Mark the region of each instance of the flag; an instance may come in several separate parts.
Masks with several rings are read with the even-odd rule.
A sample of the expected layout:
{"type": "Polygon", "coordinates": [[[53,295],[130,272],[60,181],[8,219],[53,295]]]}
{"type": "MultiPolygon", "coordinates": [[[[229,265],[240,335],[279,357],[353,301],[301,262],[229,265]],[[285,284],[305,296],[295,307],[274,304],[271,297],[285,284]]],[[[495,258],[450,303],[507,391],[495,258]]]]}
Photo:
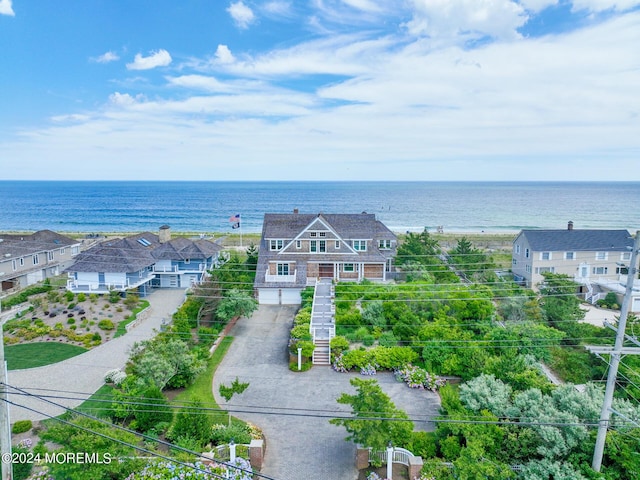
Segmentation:
{"type": "Polygon", "coordinates": [[[240,228],[240,214],[235,214],[237,215],[232,216],[229,218],[229,222],[232,223],[231,228],[234,229],[240,228]]]}

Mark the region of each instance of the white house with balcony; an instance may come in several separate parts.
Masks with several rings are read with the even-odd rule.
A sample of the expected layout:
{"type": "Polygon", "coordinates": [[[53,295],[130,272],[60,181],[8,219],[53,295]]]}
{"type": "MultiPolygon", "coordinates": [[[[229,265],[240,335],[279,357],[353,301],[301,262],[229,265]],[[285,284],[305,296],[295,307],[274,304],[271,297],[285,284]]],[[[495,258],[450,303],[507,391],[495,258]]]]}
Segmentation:
{"type": "Polygon", "coordinates": [[[135,289],[144,295],[150,286],[168,288],[186,288],[204,281],[209,271],[217,264],[221,247],[206,239],[193,240],[181,237],[171,238],[170,229],[167,225],[160,227],[158,235],[149,232],[145,232],[124,238],[105,241],[80,254],[73,265],[66,270],[68,276],[67,289],[76,293],[106,293],[111,290],[124,291],[135,289]]]}
{"type": "MultiPolygon", "coordinates": [[[[581,285],[586,300],[593,303],[608,291],[623,292],[634,240],[628,230],[573,229],[573,223],[569,221],[567,229],[551,230],[536,230],[532,229],[522,230],[513,242],[512,257],[512,272],[516,281],[534,289],[544,280],[543,273],[548,272],[568,275],[581,285]]],[[[632,311],[640,311],[640,290],[637,299],[631,305],[632,311]]]]}
{"type": "Polygon", "coordinates": [[[364,279],[375,281],[384,281],[388,279],[397,246],[397,237],[372,214],[302,214],[295,210],[288,214],[265,213],[254,287],[260,304],[301,304],[300,291],[307,286],[315,284],[317,279],[332,279],[336,281],[360,281],[364,279]]]}

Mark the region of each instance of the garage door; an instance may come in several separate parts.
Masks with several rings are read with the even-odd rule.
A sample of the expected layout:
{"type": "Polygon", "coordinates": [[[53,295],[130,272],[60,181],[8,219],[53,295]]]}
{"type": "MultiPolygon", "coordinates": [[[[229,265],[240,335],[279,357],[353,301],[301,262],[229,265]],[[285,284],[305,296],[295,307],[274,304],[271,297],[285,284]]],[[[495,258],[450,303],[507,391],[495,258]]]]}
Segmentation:
{"type": "Polygon", "coordinates": [[[280,303],[279,289],[274,289],[262,288],[258,290],[258,300],[259,304],[268,305],[276,305],[280,303]]]}
{"type": "Polygon", "coordinates": [[[297,305],[301,304],[301,298],[300,294],[301,290],[299,289],[287,288],[281,290],[281,303],[285,305],[297,305]]]}

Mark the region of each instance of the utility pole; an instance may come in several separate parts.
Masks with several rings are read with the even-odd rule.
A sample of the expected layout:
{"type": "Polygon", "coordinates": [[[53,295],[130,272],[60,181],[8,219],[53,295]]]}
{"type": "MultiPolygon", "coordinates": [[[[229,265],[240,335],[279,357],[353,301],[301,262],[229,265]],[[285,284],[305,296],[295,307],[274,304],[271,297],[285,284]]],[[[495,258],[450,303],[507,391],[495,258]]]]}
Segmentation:
{"type": "Polygon", "coordinates": [[[640,349],[627,347],[623,348],[627,318],[630,306],[635,278],[637,277],[638,253],[640,249],[640,231],[636,231],[635,239],[628,270],[625,294],[623,299],[614,347],[586,347],[594,353],[610,353],[610,361],[603,405],[600,417],[598,430],[592,463],[593,470],[600,472],[609,422],[612,411],[612,404],[619,364],[622,354],[640,354],[640,349]]]}
{"type": "MultiPolygon", "coordinates": [[[[3,321],[0,317],[0,431],[0,452],[2,456],[1,467],[1,480],[10,480],[12,477],[12,465],[10,461],[5,460],[11,460],[11,432],[10,427],[9,404],[7,401],[7,386],[8,382],[7,375],[7,368],[4,353],[3,321]]],[[[1,314],[1,298],[0,300],[0,316],[1,314]]]]}

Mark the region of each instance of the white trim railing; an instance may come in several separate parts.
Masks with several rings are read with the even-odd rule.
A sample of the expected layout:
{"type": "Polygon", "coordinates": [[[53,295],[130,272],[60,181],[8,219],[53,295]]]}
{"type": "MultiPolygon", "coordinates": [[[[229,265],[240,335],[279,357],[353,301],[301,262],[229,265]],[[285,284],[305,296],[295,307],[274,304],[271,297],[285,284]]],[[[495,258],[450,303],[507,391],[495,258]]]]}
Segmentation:
{"type": "Polygon", "coordinates": [[[273,275],[265,272],[265,282],[292,283],[296,282],[297,270],[294,270],[293,274],[287,275],[273,275]]]}

